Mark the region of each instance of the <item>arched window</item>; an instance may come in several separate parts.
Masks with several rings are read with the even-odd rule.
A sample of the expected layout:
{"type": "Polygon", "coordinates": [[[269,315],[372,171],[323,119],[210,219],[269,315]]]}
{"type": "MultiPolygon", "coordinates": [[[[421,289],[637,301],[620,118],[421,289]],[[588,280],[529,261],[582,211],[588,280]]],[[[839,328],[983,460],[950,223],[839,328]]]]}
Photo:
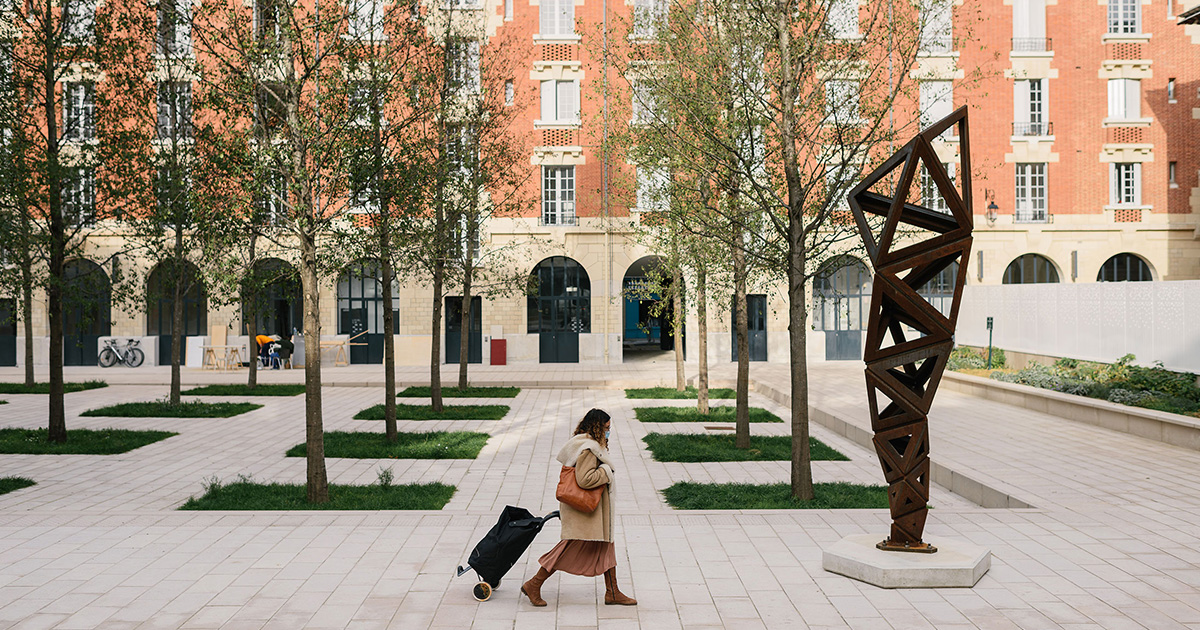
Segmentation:
{"type": "MultiPolygon", "coordinates": [[[[147,300],[147,335],[171,335],[173,328],[173,303],[175,292],[174,282],[176,274],[172,270],[172,263],[165,261],[155,267],[147,278],[146,294],[147,300]]],[[[200,275],[194,265],[184,262],[186,269],[182,285],[184,313],[183,322],[183,335],[205,335],[207,324],[207,304],[205,291],[200,275]]]]}
{"type": "Polygon", "coordinates": [[[1058,273],[1053,263],[1045,257],[1037,254],[1025,254],[1013,260],[1004,272],[1003,284],[1059,283],[1058,273]]]}
{"type": "Polygon", "coordinates": [[[83,259],[76,259],[65,263],[63,271],[64,286],[63,291],[63,330],[65,335],[85,335],[108,336],[111,330],[111,284],[108,276],[101,266],[89,260],[83,259]]]}
{"type": "MultiPolygon", "coordinates": [[[[339,278],[337,287],[338,305],[338,333],[354,335],[364,332],[373,333],[384,333],[384,307],[383,288],[379,263],[373,260],[360,260],[349,265],[339,278]]],[[[393,334],[399,333],[399,283],[393,278],[392,289],[393,334]]]]}
{"type": "Polygon", "coordinates": [[[1122,253],[1111,257],[1103,264],[1098,273],[1097,282],[1153,281],[1152,272],[1149,265],[1140,257],[1131,253],[1122,253]]]}
{"type": "Polygon", "coordinates": [[[863,330],[868,317],[867,310],[871,293],[872,275],[863,262],[852,256],[839,256],[827,261],[814,280],[813,289],[813,324],[816,330],[863,330]]]}

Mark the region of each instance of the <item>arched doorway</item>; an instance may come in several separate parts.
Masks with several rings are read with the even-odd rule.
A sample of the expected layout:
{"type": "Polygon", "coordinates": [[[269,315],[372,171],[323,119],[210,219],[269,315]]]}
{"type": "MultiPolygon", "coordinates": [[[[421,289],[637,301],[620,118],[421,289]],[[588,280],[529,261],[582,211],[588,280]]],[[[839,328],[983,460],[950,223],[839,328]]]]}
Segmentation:
{"type": "MultiPolygon", "coordinates": [[[[147,336],[159,336],[158,351],[158,365],[170,365],[172,360],[173,309],[175,290],[174,282],[177,276],[173,269],[174,262],[164,261],[155,267],[148,276],[146,286],[147,312],[147,336]]],[[[187,336],[207,335],[207,304],[205,288],[198,270],[191,263],[183,262],[185,269],[181,289],[183,293],[183,324],[182,335],[187,336]]],[[[185,338],[181,364],[186,362],[187,343],[185,338]]]]}
{"type": "Polygon", "coordinates": [[[577,363],[579,359],[579,333],[590,333],[590,280],[586,271],[576,260],[562,256],[555,256],[543,260],[532,271],[530,279],[535,290],[527,299],[527,333],[539,335],[539,360],[543,363],[577,363]]]}
{"type": "Polygon", "coordinates": [[[0,299],[0,367],[11,367],[17,365],[17,304],[15,299],[0,299]]]}
{"type": "Polygon", "coordinates": [[[1059,275],[1055,266],[1047,257],[1030,253],[1021,256],[1013,260],[1006,269],[1003,278],[1003,284],[1059,283],[1059,275]]]}
{"type": "Polygon", "coordinates": [[[1122,253],[1111,257],[1101,267],[1097,276],[1097,282],[1153,281],[1152,271],[1148,263],[1140,257],[1131,253],[1122,253]]]}
{"type": "Polygon", "coordinates": [[[93,366],[97,364],[99,337],[111,335],[111,284],[108,276],[100,265],[85,259],[76,259],[65,263],[63,274],[63,304],[64,366],[93,366]]]}
{"type": "Polygon", "coordinates": [[[813,324],[815,329],[825,332],[826,360],[861,360],[862,332],[869,317],[868,311],[872,284],[872,275],[863,262],[852,256],[845,255],[836,257],[827,261],[815,278],[813,288],[813,324]]]}
{"type": "Polygon", "coordinates": [[[252,316],[257,323],[256,333],[268,335],[279,335],[285,338],[292,334],[293,330],[304,331],[302,312],[303,301],[300,277],[294,267],[285,261],[275,258],[270,258],[257,262],[254,266],[242,293],[243,325],[242,334],[248,334],[247,322],[252,316]]]}
{"type": "MultiPolygon", "coordinates": [[[[385,331],[384,322],[385,308],[379,262],[372,260],[360,260],[349,265],[340,276],[337,285],[338,333],[354,337],[350,349],[350,363],[355,364],[382,364],[384,356],[384,345],[385,331]]],[[[399,284],[393,279],[392,290],[393,334],[399,333],[399,284]]]]}
{"type": "Polygon", "coordinates": [[[646,362],[674,360],[674,332],[672,326],[674,315],[673,305],[668,295],[673,278],[658,256],[646,256],[634,262],[626,271],[622,286],[623,304],[622,313],[623,325],[622,332],[623,362],[646,362]]]}

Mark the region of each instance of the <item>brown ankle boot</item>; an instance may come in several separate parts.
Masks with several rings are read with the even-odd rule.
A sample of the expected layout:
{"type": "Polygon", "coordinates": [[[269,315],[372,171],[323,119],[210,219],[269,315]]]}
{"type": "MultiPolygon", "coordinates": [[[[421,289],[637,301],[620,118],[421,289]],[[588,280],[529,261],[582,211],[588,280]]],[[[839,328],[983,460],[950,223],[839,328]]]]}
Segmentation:
{"type": "Polygon", "coordinates": [[[544,607],[548,603],[540,596],[540,589],[545,580],[552,575],[553,571],[548,571],[543,567],[539,567],[538,573],[522,585],[521,592],[527,596],[534,607],[544,607]]]}
{"type": "Polygon", "coordinates": [[[634,606],[638,604],[636,600],[621,593],[617,585],[615,567],[608,570],[604,573],[606,589],[605,596],[605,605],[615,605],[634,606]]]}

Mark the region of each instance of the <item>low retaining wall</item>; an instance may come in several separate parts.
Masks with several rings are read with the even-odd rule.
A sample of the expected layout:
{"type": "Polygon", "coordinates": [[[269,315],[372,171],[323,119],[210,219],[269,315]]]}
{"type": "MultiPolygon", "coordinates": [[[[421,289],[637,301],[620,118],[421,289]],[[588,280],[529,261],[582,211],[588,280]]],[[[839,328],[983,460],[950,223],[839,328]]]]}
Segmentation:
{"type": "Polygon", "coordinates": [[[1195,450],[1200,450],[1200,419],[1159,411],[1135,407],[1024,385],[999,381],[946,370],[940,387],[1023,408],[1046,413],[1063,418],[1195,450]]]}

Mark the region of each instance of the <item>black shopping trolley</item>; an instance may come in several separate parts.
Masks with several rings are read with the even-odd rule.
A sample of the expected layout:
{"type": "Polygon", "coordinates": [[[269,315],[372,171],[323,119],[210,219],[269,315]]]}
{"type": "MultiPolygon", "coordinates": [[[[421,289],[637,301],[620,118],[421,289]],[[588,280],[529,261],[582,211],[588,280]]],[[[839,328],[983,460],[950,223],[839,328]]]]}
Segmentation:
{"type": "Polygon", "coordinates": [[[513,506],[506,506],[497,522],[472,550],[466,567],[459,566],[456,573],[459,577],[471,570],[475,571],[480,580],[473,589],[473,596],[480,602],[489,600],[493,589],[499,586],[501,579],[520,558],[549,519],[559,518],[559,511],[554,511],[542,517],[535,517],[526,509],[513,506]]]}

